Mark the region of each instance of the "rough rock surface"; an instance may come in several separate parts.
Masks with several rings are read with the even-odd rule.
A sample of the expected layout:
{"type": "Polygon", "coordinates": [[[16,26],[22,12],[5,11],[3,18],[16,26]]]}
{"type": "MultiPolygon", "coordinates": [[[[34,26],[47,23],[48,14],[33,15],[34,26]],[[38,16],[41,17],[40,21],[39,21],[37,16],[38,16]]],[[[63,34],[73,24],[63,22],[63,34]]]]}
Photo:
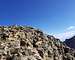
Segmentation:
{"type": "Polygon", "coordinates": [[[4,27],[6,26],[1,26],[0,29],[0,60],[75,60],[75,54],[74,50],[68,47],[58,39],[57,39],[52,36],[44,34],[43,32],[37,29],[35,29],[31,27],[14,26],[8,26],[4,27]]]}

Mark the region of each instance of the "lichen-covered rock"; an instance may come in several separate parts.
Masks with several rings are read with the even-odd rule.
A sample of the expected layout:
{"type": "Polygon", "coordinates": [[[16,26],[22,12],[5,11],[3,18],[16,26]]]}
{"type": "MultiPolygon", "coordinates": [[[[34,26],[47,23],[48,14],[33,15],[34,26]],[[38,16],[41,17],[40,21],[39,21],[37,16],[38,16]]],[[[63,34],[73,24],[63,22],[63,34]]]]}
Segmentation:
{"type": "Polygon", "coordinates": [[[54,37],[53,36],[44,34],[43,32],[38,29],[35,29],[31,27],[16,26],[0,26],[0,60],[75,60],[75,51],[72,49],[68,47],[58,39],[57,39],[54,37]]]}

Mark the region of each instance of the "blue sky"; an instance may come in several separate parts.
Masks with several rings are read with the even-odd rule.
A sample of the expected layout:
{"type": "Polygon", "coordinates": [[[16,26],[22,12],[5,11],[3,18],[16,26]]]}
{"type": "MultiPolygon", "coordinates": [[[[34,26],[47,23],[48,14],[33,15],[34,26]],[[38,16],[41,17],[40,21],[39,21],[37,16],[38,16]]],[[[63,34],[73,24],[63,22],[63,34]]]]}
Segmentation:
{"type": "Polygon", "coordinates": [[[64,31],[68,28],[72,26],[75,26],[75,0],[0,0],[0,25],[16,24],[25,25],[31,25],[31,26],[39,28],[45,32],[50,33],[57,34],[64,33],[64,31]]]}

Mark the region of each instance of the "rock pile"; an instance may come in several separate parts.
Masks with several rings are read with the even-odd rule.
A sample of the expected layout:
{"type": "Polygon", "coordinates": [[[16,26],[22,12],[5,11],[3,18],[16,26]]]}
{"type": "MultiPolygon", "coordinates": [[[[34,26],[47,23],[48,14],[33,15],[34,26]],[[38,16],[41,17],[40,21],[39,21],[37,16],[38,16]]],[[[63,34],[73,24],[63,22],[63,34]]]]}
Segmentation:
{"type": "Polygon", "coordinates": [[[75,51],[72,49],[68,47],[58,39],[57,39],[52,36],[44,34],[43,32],[37,29],[35,29],[31,27],[14,26],[6,26],[8,27],[4,26],[0,26],[0,60],[75,60],[75,51]]]}

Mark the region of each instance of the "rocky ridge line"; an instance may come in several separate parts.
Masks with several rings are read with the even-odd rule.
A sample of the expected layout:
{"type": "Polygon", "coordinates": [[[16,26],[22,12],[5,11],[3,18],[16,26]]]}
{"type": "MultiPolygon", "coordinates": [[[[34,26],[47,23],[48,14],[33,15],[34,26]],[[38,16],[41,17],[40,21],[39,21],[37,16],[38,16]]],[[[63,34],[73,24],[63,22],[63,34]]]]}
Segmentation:
{"type": "Polygon", "coordinates": [[[35,29],[31,27],[14,26],[0,26],[0,60],[75,60],[75,51],[72,49],[68,47],[58,39],[55,38],[55,37],[48,35],[46,35],[41,31],[37,29],[35,29]]]}

